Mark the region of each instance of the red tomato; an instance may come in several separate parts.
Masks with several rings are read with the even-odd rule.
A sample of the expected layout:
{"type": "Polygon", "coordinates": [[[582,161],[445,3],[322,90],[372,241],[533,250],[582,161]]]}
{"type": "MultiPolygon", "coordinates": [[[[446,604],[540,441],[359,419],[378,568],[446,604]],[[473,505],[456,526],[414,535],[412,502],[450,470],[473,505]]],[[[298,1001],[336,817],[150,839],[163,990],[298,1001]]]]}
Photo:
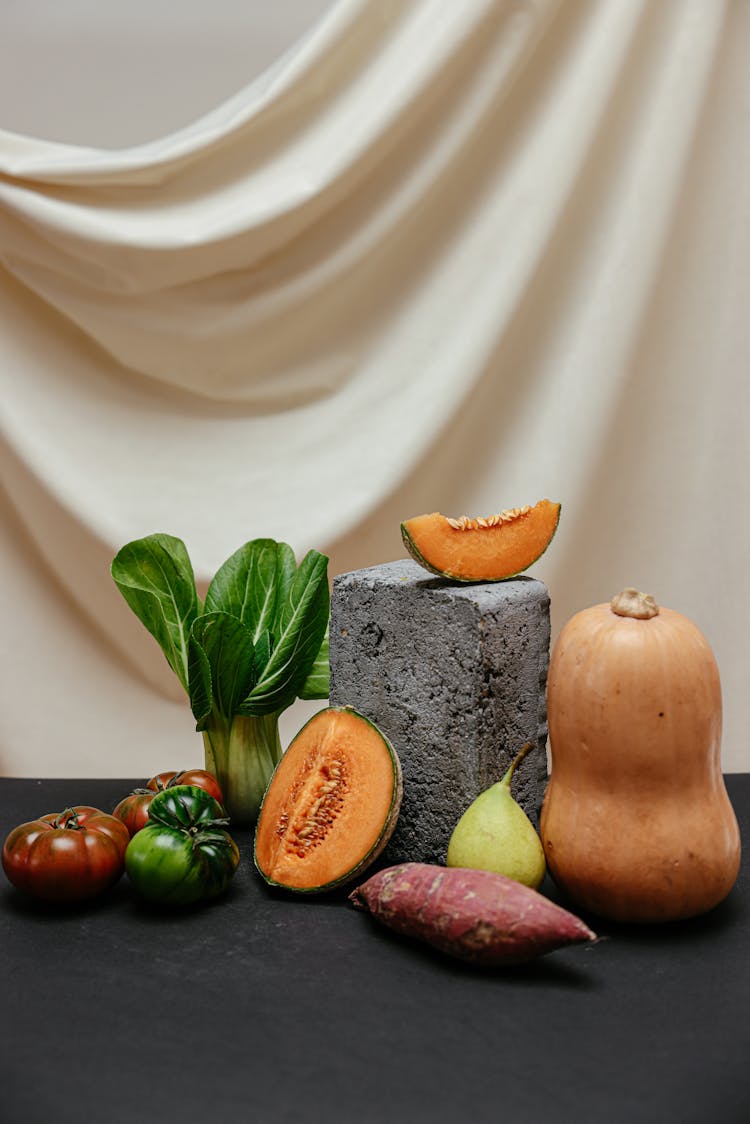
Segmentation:
{"type": "Polygon", "coordinates": [[[131,837],[144,827],[148,820],[148,812],[151,801],[156,793],[177,785],[193,785],[203,789],[223,805],[223,796],[217,779],[209,772],[199,769],[191,769],[183,771],[165,771],[154,776],[146,783],[146,787],[135,789],[115,807],[113,814],[125,824],[131,837]]]}
{"type": "Polygon", "coordinates": [[[169,771],[161,773],[154,777],[147,783],[147,787],[156,792],[168,787],[179,785],[193,785],[201,788],[223,805],[223,795],[218,781],[214,775],[202,769],[191,769],[178,772],[169,771]]]}
{"type": "Polygon", "coordinates": [[[76,806],[59,813],[52,813],[16,827],[7,837],[2,852],[2,865],[9,880],[19,889],[35,897],[54,902],[76,901],[95,896],[118,880],[124,869],[124,856],[130,838],[126,828],[119,819],[90,806],[76,806]]]}
{"type": "Polygon", "coordinates": [[[113,811],[113,816],[123,823],[128,831],[129,839],[145,826],[148,819],[148,812],[151,801],[156,793],[149,789],[136,789],[117,804],[113,811]]]}

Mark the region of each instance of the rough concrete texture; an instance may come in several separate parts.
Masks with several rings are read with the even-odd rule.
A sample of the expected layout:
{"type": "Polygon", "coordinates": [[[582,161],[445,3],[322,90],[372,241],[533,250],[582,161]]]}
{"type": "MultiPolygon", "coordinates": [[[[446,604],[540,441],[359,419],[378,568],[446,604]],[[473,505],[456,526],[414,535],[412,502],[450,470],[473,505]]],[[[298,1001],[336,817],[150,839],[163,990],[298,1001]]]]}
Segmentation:
{"type": "Polygon", "coordinates": [[[412,560],[402,560],[341,575],[334,579],[330,647],[332,705],[351,705],[375,722],[396,748],[404,772],[404,794],[398,825],[383,857],[389,862],[413,861],[443,862],[452,830],[464,810],[482,791],[501,778],[516,753],[527,740],[537,745],[521,763],[513,780],[513,794],[536,826],[546,783],[546,680],[549,657],[549,596],[545,584],[528,576],[497,583],[464,585],[433,577],[412,560]]]}

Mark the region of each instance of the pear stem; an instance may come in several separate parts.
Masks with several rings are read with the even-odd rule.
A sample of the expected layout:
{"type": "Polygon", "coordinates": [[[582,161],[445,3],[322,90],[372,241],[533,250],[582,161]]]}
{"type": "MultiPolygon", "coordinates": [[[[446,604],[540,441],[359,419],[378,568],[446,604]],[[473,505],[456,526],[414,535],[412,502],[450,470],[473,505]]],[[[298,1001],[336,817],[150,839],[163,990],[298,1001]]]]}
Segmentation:
{"type": "Polygon", "coordinates": [[[530,750],[534,749],[535,743],[530,741],[523,745],[515,757],[500,783],[510,789],[512,777],[517,767],[530,750]]]}

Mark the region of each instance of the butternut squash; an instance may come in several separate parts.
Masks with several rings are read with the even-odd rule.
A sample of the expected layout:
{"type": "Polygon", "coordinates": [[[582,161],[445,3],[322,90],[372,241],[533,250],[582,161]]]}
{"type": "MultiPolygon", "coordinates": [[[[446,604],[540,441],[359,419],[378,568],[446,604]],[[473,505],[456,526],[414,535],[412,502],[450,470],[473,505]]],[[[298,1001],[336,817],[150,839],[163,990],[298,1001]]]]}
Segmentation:
{"type": "Polygon", "coordinates": [[[720,756],[722,705],[719,673],[712,650],[697,626],[683,615],[657,605],[650,596],[629,588],[610,602],[582,610],[564,625],[552,652],[548,678],[548,713],[552,770],[541,813],[540,832],[549,870],[556,883],[579,905],[603,917],[627,922],[666,922],[705,913],[725,898],[737,878],[740,860],[740,832],[721,774],[720,756]]]}

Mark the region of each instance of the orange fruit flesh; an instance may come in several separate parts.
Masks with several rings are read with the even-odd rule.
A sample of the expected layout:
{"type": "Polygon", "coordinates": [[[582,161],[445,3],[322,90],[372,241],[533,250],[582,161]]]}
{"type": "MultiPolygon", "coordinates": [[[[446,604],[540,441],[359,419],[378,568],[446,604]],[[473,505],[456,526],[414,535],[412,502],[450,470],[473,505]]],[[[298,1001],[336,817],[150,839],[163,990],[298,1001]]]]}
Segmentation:
{"type": "Polygon", "coordinates": [[[389,822],[397,781],[389,747],[377,730],[359,715],[331,708],[318,713],[299,733],[281,759],[263,802],[256,833],[255,860],[266,880],[294,889],[316,889],[344,879],[374,849],[389,822]]]}
{"type": "Polygon", "coordinates": [[[401,525],[406,546],[418,562],[435,573],[464,581],[497,581],[522,572],[541,556],[551,541],[559,522],[560,504],[544,499],[524,514],[496,526],[480,526],[463,529],[455,529],[444,515],[436,512],[416,517],[401,525]]]}

